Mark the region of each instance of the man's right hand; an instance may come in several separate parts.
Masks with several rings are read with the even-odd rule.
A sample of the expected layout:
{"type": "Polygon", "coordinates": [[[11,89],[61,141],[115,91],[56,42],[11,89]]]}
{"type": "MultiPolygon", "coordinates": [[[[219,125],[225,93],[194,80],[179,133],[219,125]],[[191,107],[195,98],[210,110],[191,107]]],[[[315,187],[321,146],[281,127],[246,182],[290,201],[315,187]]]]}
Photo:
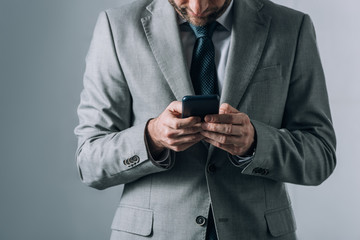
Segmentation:
{"type": "Polygon", "coordinates": [[[147,126],[147,137],[150,150],[153,156],[158,156],[161,152],[165,150],[166,148],[177,152],[185,150],[202,140],[204,137],[200,134],[202,130],[200,117],[181,118],[182,108],[182,103],[178,101],[173,101],[161,114],[161,115],[154,119],[150,120],[147,126]]]}

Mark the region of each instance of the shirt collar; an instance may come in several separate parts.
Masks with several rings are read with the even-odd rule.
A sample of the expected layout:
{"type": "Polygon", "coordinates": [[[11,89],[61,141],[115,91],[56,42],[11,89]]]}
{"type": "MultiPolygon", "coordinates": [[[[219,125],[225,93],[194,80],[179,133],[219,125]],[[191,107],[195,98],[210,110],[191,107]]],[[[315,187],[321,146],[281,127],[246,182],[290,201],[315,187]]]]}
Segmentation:
{"type": "MultiPolygon", "coordinates": [[[[219,17],[216,21],[228,31],[231,31],[232,27],[233,13],[232,9],[234,0],[232,0],[229,6],[226,10],[223,15],[219,17]]],[[[186,20],[182,18],[178,13],[177,15],[177,21],[178,25],[181,25],[186,22],[186,20]]]]}

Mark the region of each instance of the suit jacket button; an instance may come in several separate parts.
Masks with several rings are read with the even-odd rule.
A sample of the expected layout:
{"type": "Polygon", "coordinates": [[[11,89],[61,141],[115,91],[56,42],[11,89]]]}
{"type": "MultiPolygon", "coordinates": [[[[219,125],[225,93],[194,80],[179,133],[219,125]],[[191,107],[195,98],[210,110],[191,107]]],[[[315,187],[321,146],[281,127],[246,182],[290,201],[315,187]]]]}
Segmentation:
{"type": "Polygon", "coordinates": [[[216,168],[215,164],[211,164],[209,165],[207,171],[208,169],[208,173],[212,173],[212,174],[216,172],[216,168]]]}
{"type": "Polygon", "coordinates": [[[137,155],[136,155],[132,158],[134,159],[134,163],[139,163],[140,161],[140,157],[137,155]]]}
{"type": "Polygon", "coordinates": [[[202,216],[198,216],[196,219],[196,223],[201,226],[204,226],[206,223],[206,218],[202,216]]]}

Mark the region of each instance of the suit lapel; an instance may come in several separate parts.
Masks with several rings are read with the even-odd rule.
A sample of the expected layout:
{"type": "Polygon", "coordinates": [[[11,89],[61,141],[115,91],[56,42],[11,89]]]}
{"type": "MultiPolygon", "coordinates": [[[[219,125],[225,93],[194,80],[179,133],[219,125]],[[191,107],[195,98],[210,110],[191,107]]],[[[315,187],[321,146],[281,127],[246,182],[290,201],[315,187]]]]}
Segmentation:
{"type": "MultiPolygon", "coordinates": [[[[229,52],[229,57],[227,63],[225,78],[220,101],[222,103],[227,103],[236,108],[239,104],[256,70],[262,54],[267,38],[270,26],[271,18],[258,12],[262,9],[262,4],[256,0],[234,0],[233,11],[233,18],[232,37],[229,52]]],[[[212,144],[209,148],[208,162],[210,159],[215,148],[212,144]]]]}
{"type": "Polygon", "coordinates": [[[263,51],[266,42],[271,19],[258,11],[262,8],[262,4],[254,0],[242,0],[240,1],[234,1],[234,13],[233,15],[234,19],[232,32],[232,36],[227,67],[225,77],[224,84],[221,96],[221,103],[227,102],[234,107],[238,106],[257,67],[263,51]]]}
{"type": "Polygon", "coordinates": [[[157,62],[163,74],[175,96],[178,101],[181,101],[182,97],[186,95],[193,95],[194,93],[189,73],[183,53],[181,40],[176,19],[176,15],[175,11],[168,1],[164,0],[155,0],[147,7],[147,11],[151,13],[150,15],[141,19],[142,24],[149,44],[157,62]]]}

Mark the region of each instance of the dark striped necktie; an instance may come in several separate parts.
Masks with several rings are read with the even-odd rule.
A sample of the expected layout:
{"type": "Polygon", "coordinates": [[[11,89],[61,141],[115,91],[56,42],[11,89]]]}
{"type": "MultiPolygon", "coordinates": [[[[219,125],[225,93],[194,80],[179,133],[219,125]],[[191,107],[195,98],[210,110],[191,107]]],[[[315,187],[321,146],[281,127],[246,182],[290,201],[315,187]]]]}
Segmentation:
{"type": "Polygon", "coordinates": [[[194,47],[192,61],[191,65],[190,74],[196,95],[205,95],[218,94],[218,89],[217,76],[215,62],[215,51],[214,46],[212,40],[212,36],[215,29],[217,25],[217,22],[213,22],[203,26],[196,26],[189,24],[195,35],[197,39],[194,47]]]}

